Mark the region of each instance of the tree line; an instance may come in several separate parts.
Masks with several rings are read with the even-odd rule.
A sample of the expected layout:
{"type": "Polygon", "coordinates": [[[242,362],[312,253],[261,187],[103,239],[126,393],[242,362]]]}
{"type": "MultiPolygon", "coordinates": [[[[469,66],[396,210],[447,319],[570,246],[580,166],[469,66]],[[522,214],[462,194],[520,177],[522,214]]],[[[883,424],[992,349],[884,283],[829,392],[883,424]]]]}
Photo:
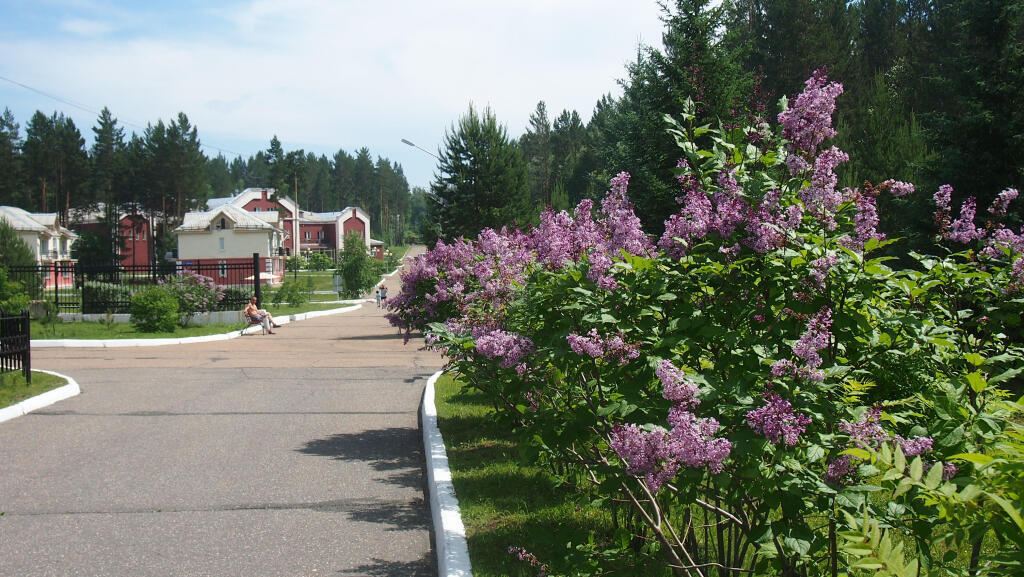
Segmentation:
{"type": "Polygon", "coordinates": [[[38,110],[26,124],[24,132],[8,108],[0,116],[0,205],[18,206],[31,212],[57,212],[63,225],[72,226],[76,212],[104,209],[102,220],[113,228],[120,213],[135,211],[150,217],[155,226],[155,255],[173,248],[174,238],[169,234],[187,211],[204,209],[207,199],[230,196],[247,187],[277,188],[278,194],[296,199],[303,211],[330,212],[357,205],[371,216],[371,234],[389,243],[402,243],[412,211],[409,186],[401,166],[383,157],[374,158],[365,146],[353,154],[341,149],[331,157],[301,150],[285,151],[275,134],[267,148],[244,160],[241,156],[228,160],[223,153],[210,157],[205,154],[196,127],[183,112],[166,124],[162,119],[129,136],[107,107],[97,117],[90,149],[72,119],[57,111],[49,116],[38,110]]]}
{"type": "Polygon", "coordinates": [[[538,104],[523,135],[512,139],[490,110],[471,110],[451,127],[442,146],[440,170],[429,194],[432,229],[427,235],[441,238],[474,237],[481,227],[533,223],[543,207],[568,208],[584,198],[599,199],[611,177],[623,170],[631,174],[630,196],[649,233],[660,234],[663,221],[678,209],[675,176],[678,149],[666,130],[665,113],[679,118],[686,98],[696,102],[696,124],[755,126],[763,119],[774,120],[780,109],[780,98],[796,94],[813,71],[825,67],[829,78],[844,83],[845,93],[839,98],[836,145],[852,157],[840,170],[840,186],[858,186],[891,178],[916,183],[919,192],[897,210],[880,205],[886,231],[908,238],[912,247],[930,242],[931,195],[940,184],[952,184],[957,201],[973,195],[985,207],[1002,189],[1024,185],[1024,109],[1018,103],[1024,84],[1024,0],[725,0],[678,0],[662,4],[664,28],[661,47],[640,46],[623,79],[621,97],[601,96],[585,125],[577,111],[565,109],[552,118],[543,101],[538,104]],[[480,179],[489,174],[494,186],[480,179]]]}

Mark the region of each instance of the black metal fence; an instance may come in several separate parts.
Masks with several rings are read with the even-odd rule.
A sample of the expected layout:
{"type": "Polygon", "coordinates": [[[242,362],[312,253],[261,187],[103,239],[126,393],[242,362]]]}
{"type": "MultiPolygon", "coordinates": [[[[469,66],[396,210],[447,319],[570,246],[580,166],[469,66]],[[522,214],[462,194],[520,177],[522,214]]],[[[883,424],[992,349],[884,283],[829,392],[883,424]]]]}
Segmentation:
{"type": "Polygon", "coordinates": [[[168,278],[180,274],[192,273],[208,277],[224,292],[215,310],[241,310],[256,291],[258,260],[250,262],[216,263],[191,263],[184,261],[142,265],[84,265],[72,262],[33,266],[9,266],[8,270],[11,280],[21,283],[33,301],[50,301],[57,313],[107,314],[130,313],[132,296],[137,292],[167,282],[168,278]]]}
{"type": "Polygon", "coordinates": [[[0,372],[6,372],[21,371],[26,379],[30,384],[31,380],[30,331],[30,316],[27,310],[17,314],[7,315],[0,308],[0,372]]]}

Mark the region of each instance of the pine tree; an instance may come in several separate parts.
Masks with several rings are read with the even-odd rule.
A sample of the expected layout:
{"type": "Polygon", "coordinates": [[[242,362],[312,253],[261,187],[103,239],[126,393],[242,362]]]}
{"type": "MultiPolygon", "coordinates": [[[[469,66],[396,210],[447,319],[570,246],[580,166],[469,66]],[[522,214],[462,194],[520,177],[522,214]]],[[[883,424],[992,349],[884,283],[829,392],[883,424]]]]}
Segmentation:
{"type": "Polygon", "coordinates": [[[27,202],[23,194],[21,144],[19,126],[10,110],[6,107],[0,118],[0,205],[22,206],[27,202]]]}
{"type": "Polygon", "coordinates": [[[482,229],[526,224],[530,211],[526,167],[518,147],[508,138],[506,128],[499,124],[489,106],[480,115],[471,104],[469,110],[446,134],[439,161],[439,173],[431,186],[430,219],[440,227],[441,237],[448,240],[460,237],[475,238],[482,229]]]}

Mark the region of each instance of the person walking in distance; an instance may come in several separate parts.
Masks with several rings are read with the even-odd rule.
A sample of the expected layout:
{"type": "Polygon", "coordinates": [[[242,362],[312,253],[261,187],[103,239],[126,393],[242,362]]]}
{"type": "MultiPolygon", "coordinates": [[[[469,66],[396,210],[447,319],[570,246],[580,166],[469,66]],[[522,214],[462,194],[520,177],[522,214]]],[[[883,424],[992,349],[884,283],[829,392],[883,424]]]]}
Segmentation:
{"type": "Polygon", "coordinates": [[[381,294],[381,289],[378,287],[376,291],[375,296],[376,304],[377,308],[381,308],[382,295],[381,294]]]}

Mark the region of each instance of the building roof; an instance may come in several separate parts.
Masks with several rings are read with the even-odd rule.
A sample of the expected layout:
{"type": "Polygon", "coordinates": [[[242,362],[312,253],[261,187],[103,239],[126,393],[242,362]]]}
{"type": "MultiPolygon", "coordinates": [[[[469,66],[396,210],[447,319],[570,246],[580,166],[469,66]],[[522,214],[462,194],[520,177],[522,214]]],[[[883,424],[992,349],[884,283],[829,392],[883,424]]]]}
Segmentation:
{"type": "Polygon", "coordinates": [[[274,225],[266,221],[271,218],[276,222],[278,214],[269,212],[263,213],[249,212],[231,204],[224,204],[215,209],[204,212],[190,212],[185,214],[181,225],[174,230],[178,232],[204,231],[208,230],[217,218],[223,217],[232,221],[235,229],[258,231],[271,231],[277,229],[274,225]]]}
{"type": "Polygon", "coordinates": [[[17,231],[50,234],[57,234],[71,238],[77,238],[76,234],[60,225],[57,213],[31,213],[18,207],[6,206],[0,206],[0,216],[17,231]]]}

